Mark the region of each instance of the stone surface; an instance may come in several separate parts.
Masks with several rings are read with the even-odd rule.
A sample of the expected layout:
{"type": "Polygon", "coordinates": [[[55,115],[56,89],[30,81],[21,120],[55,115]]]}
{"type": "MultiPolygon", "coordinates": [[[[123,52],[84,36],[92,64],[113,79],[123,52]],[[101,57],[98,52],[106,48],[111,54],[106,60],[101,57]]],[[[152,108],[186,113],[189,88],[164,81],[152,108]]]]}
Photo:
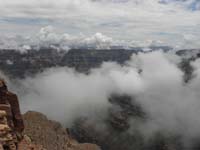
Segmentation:
{"type": "Polygon", "coordinates": [[[37,112],[30,111],[25,114],[24,115],[25,127],[24,134],[31,138],[32,144],[41,145],[48,150],[99,150],[101,149],[97,146],[98,145],[85,143],[81,144],[76,141],[77,140],[72,139],[65,129],[57,122],[46,119],[48,118],[42,114],[37,112]]]}

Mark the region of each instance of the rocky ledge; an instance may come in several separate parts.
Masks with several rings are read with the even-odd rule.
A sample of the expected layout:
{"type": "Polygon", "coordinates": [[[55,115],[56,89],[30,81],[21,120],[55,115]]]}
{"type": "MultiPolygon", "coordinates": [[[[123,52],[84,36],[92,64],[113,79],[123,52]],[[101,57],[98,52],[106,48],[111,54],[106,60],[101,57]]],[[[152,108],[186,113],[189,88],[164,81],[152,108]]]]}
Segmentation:
{"type": "Polygon", "coordinates": [[[101,150],[99,149],[101,148],[94,144],[84,143],[79,143],[74,139],[72,139],[66,129],[65,129],[57,122],[49,120],[46,116],[38,112],[28,111],[30,112],[25,113],[23,117],[24,117],[25,126],[24,135],[25,135],[30,138],[31,142],[36,145],[40,145],[45,148],[43,149],[50,150],[101,150]]]}

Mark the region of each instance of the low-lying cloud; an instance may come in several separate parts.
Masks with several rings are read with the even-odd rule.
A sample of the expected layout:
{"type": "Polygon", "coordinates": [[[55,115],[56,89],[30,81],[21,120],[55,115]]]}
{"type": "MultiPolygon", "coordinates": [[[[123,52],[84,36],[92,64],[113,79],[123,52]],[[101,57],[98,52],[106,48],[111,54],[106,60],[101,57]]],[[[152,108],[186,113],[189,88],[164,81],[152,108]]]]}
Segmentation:
{"type": "MultiPolygon", "coordinates": [[[[141,123],[139,127],[145,134],[149,135],[155,131],[159,130],[182,135],[187,139],[198,138],[200,134],[199,129],[200,124],[199,109],[200,104],[199,101],[200,93],[199,95],[200,86],[199,82],[200,76],[200,60],[198,59],[192,63],[194,70],[194,77],[189,83],[185,83],[183,79],[184,73],[176,66],[180,61],[179,57],[172,54],[168,54],[157,51],[158,52],[142,53],[132,56],[131,60],[127,61],[126,65],[122,66],[112,62],[103,64],[100,68],[92,69],[90,73],[86,75],[75,71],[66,67],[50,69],[44,72],[39,74],[33,78],[28,77],[25,79],[14,83],[10,83],[19,96],[23,112],[30,110],[34,110],[42,112],[52,119],[59,121],[68,126],[72,124],[75,119],[82,116],[90,117],[94,119],[106,117],[108,109],[112,104],[107,101],[111,94],[115,93],[129,95],[140,105],[148,117],[147,121],[141,123]]],[[[134,118],[132,118],[130,124],[134,122],[134,118]]],[[[133,125],[129,130],[136,127],[133,125]]]]}

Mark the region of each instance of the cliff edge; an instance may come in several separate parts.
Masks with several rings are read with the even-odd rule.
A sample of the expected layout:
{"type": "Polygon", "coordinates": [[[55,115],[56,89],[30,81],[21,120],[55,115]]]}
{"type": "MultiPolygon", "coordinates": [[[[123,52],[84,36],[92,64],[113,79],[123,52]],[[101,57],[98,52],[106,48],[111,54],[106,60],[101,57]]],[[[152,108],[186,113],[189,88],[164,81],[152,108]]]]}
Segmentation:
{"type": "Polygon", "coordinates": [[[28,136],[33,144],[37,145],[41,145],[47,150],[100,150],[100,149],[97,145],[93,144],[85,143],[81,144],[76,141],[77,140],[72,139],[65,129],[57,122],[49,120],[46,116],[38,112],[29,111],[23,115],[25,126],[24,135],[28,136]]]}

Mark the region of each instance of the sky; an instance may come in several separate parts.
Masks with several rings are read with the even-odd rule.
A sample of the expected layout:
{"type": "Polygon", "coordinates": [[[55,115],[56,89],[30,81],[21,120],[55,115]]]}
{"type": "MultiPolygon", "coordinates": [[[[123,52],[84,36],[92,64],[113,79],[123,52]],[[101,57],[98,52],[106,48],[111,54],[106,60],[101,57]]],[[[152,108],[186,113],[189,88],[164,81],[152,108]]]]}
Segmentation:
{"type": "MultiPolygon", "coordinates": [[[[40,34],[42,30],[50,27],[53,33],[55,37],[63,40],[63,35],[68,35],[67,41],[69,44],[69,39],[75,39],[76,42],[80,40],[80,37],[84,37],[84,43],[86,38],[96,38],[96,35],[102,35],[100,42],[105,41],[104,37],[108,40],[112,39],[111,43],[119,43],[123,45],[127,44],[134,46],[141,46],[150,44],[167,45],[177,48],[199,48],[200,46],[199,40],[200,40],[200,0],[28,0],[30,1],[24,0],[0,0],[0,34],[1,35],[0,44],[1,48],[4,42],[13,41],[19,44],[19,40],[16,42],[16,37],[24,37],[21,39],[29,39],[29,45],[30,43],[30,39],[37,39],[38,34],[40,34]]],[[[99,43],[98,38],[94,43],[99,43]]]]}

